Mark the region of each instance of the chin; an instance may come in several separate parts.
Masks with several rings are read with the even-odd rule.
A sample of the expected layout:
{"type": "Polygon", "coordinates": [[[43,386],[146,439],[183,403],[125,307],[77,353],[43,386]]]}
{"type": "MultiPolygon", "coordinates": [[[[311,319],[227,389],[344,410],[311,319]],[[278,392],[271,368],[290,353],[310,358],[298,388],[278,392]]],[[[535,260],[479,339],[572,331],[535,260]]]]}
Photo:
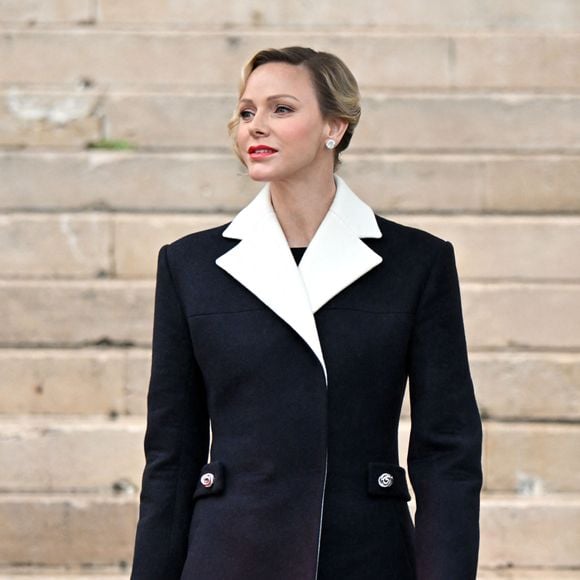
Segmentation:
{"type": "Polygon", "coordinates": [[[276,172],[270,171],[266,168],[258,167],[248,167],[248,174],[251,179],[255,181],[262,182],[275,181],[279,176],[276,172]]]}

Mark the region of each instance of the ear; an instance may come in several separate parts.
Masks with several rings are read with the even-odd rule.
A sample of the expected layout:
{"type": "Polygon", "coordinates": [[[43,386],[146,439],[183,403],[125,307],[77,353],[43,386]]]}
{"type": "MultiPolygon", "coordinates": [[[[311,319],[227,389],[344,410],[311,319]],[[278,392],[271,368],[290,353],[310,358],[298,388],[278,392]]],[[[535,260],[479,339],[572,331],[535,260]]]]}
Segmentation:
{"type": "Polygon", "coordinates": [[[348,127],[348,123],[346,120],[339,118],[332,118],[327,121],[327,133],[326,138],[331,138],[335,140],[338,145],[342,138],[348,127]]]}

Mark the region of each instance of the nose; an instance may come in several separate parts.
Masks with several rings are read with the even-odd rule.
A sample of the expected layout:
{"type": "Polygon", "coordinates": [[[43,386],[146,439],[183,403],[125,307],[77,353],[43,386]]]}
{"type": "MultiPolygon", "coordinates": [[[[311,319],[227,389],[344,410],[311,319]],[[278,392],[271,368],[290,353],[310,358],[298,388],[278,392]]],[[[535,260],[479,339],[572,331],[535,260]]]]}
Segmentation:
{"type": "Polygon", "coordinates": [[[254,137],[258,136],[262,136],[268,134],[269,130],[266,117],[262,112],[256,111],[251,120],[249,128],[250,134],[254,137]]]}

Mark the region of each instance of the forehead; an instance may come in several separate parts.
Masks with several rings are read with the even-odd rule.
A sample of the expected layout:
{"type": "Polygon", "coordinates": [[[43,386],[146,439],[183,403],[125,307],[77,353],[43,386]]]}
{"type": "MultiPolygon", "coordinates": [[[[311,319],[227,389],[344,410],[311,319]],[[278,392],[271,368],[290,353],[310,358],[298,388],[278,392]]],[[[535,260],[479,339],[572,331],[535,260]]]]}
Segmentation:
{"type": "Polygon", "coordinates": [[[250,75],[247,81],[244,92],[241,97],[254,100],[267,97],[273,94],[286,94],[295,96],[301,100],[316,98],[314,87],[312,83],[309,71],[303,66],[284,63],[267,63],[256,68],[250,75]]]}

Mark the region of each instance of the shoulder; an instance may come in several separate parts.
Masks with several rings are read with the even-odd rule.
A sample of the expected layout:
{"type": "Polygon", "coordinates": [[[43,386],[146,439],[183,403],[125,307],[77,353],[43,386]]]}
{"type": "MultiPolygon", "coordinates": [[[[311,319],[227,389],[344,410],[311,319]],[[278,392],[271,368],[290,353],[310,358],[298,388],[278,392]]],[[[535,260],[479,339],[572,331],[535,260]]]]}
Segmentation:
{"type": "Polygon", "coordinates": [[[451,242],[428,231],[401,223],[375,214],[382,237],[376,240],[377,249],[391,255],[396,255],[405,261],[412,260],[430,264],[442,251],[454,249],[451,242]]]}
{"type": "Polygon", "coordinates": [[[171,266],[177,269],[184,267],[192,266],[199,267],[205,264],[213,263],[217,257],[229,249],[240,240],[225,238],[222,234],[231,221],[221,225],[205,229],[190,233],[162,246],[159,251],[160,253],[165,251],[169,262],[171,266]]]}

